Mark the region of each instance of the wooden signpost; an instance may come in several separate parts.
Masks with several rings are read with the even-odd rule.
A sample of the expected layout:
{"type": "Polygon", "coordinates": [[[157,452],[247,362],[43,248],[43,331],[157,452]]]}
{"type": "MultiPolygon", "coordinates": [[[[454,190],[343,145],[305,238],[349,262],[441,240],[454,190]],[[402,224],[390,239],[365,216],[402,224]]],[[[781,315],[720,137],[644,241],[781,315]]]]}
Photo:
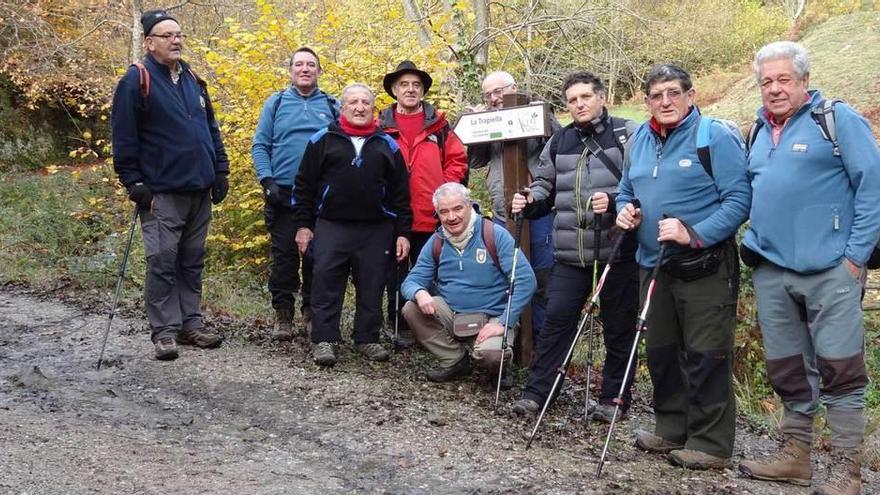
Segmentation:
{"type": "MultiPolygon", "coordinates": [[[[503,95],[503,109],[461,115],[455,130],[456,135],[466,144],[502,142],[502,152],[504,195],[504,204],[511,205],[513,194],[530,185],[528,162],[527,140],[531,138],[545,138],[551,134],[550,113],[549,103],[528,103],[528,96],[516,93],[503,95]]],[[[517,362],[527,364],[531,358],[533,343],[533,331],[531,323],[531,305],[525,308],[520,317],[520,331],[517,337],[515,348],[517,362]]],[[[520,246],[525,255],[530,258],[528,221],[523,223],[520,246]]],[[[515,224],[509,220],[505,226],[514,236],[515,224]]]]}

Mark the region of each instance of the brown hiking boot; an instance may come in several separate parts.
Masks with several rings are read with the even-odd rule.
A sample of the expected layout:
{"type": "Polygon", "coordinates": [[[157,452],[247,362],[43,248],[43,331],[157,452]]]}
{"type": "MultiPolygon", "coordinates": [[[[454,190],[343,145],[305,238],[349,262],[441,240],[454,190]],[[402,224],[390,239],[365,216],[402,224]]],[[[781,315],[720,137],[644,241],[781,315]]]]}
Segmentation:
{"type": "Polygon", "coordinates": [[[823,484],[813,491],[813,495],[859,495],[861,491],[861,463],[862,457],[859,449],[834,449],[827,465],[826,478],[823,484]]]}
{"type": "Polygon", "coordinates": [[[812,476],[812,468],[810,459],[811,445],[788,435],[784,440],[780,449],[773,455],[762,461],[743,460],[739,465],[739,471],[749,477],[762,480],[786,482],[801,486],[810,486],[812,476]]]}
{"type": "Polygon", "coordinates": [[[661,437],[642,430],[636,431],[636,438],[635,445],[642,450],[652,453],[667,454],[675,450],[683,449],[684,445],[675,443],[667,440],[661,437]]]}
{"type": "Polygon", "coordinates": [[[293,313],[291,310],[283,309],[277,309],[274,327],[271,336],[273,340],[281,342],[291,341],[293,337],[293,313]]]}
{"type": "Polygon", "coordinates": [[[521,416],[532,417],[536,417],[541,407],[537,402],[531,399],[519,399],[511,405],[511,410],[515,413],[521,416]]]}
{"type": "MultiPolygon", "coordinates": [[[[600,403],[590,408],[589,412],[590,416],[590,419],[603,423],[610,424],[614,416],[616,406],[613,404],[602,404],[600,403]]],[[[621,421],[627,419],[627,410],[620,408],[617,413],[616,421],[621,421]]]]}
{"type": "Polygon", "coordinates": [[[155,357],[159,360],[175,360],[179,355],[177,344],[174,338],[170,337],[162,337],[155,342],[155,357]]]}
{"type": "Polygon", "coordinates": [[[365,344],[360,344],[355,346],[357,351],[372,361],[387,361],[390,357],[389,353],[380,343],[367,343],[365,344]]]}
{"type": "Polygon", "coordinates": [[[192,328],[194,329],[181,330],[176,337],[177,343],[181,345],[190,345],[202,348],[215,348],[221,345],[223,338],[217,334],[205,332],[204,328],[192,328]]]}
{"type": "Polygon", "coordinates": [[[732,465],[730,458],[720,457],[709,454],[701,451],[690,449],[672,450],[668,455],[668,461],[674,465],[693,470],[698,470],[723,469],[730,468],[732,465]]]}

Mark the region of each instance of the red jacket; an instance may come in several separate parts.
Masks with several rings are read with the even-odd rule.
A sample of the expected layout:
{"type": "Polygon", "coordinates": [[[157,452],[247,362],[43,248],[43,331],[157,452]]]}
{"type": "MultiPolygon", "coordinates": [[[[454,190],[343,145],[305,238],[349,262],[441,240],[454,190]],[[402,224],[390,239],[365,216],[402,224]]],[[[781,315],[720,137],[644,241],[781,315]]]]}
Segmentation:
{"type": "Polygon", "coordinates": [[[463,144],[449,126],[444,114],[426,102],[422,102],[425,120],[422,130],[411,144],[401,138],[398,125],[394,118],[396,103],[379,113],[379,124],[385,132],[395,139],[399,146],[409,173],[410,196],[413,215],[412,232],[432,233],[437,229],[438,221],[434,214],[432,195],[439,186],[446,182],[461,182],[467,173],[467,158],[463,144]],[[445,151],[441,152],[439,144],[443,140],[445,151]]]}

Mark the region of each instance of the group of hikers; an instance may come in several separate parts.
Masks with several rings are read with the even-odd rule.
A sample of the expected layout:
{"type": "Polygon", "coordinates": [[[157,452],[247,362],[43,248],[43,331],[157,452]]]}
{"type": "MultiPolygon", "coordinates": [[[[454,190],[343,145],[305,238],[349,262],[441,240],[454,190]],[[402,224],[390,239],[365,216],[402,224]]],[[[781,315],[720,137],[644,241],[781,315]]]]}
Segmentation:
{"type": "MultiPolygon", "coordinates": [[[[599,295],[605,354],[599,399],[590,405],[591,418],[607,422],[625,415],[631,403],[632,374],[628,363],[640,310],[650,300],[645,320],[647,365],[653,386],[654,432],[638,431],[635,445],[687,469],[721,469],[731,466],[736,421],[732,369],[741,258],[752,270],[769,380],[784,404],[780,450],[764,459],[741,461],[739,471],[752,478],[811,485],[814,418],[824,404],[833,449],[827,472],[814,494],[860,494],[867,377],[861,300],[867,266],[880,236],[880,154],[867,121],[849,106],[809,88],[810,62],[803,45],[783,40],[762,47],[753,65],[763,103],[746,139],[727,122],[701,115],[689,72],[673,64],[658,64],[645,76],[643,89],[650,118],[644,125],[609,115],[604,81],[587,71],[567,75],[560,93],[573,122],[561,128],[554,118],[550,138],[529,138],[526,144],[531,184],[505,202],[500,142],[464,146],[442,113],[424,99],[434,80],[408,60],[384,77],[383,88],[397,102],[375,115],[375,92],[362,82],[347,85],[338,100],[317,88],[322,66],[317,52],[302,46],[289,59],[290,86],[265,100],[253,140],[252,158],[265,200],[265,223],[271,239],[271,273],[268,284],[276,317],[271,338],[283,342],[307,332],[317,365],[336,364],[341,312],[349,275],[357,291],[353,335],[356,350],[371,361],[389,360],[389,350],[379,342],[387,290],[387,318],[399,347],[418,343],[437,358],[438,366],[426,373],[428,381],[445,382],[468,376],[476,364],[510,387],[509,375],[498,370],[525,306],[533,307],[534,349],[522,397],[510,407],[518,415],[533,416],[559,392],[551,386],[574,340],[583,307],[596,290],[595,273],[610,265],[599,295]],[[483,216],[465,185],[470,169],[487,168],[493,216],[483,216]],[[527,260],[504,224],[529,219],[531,260],[527,260]],[[735,234],[749,220],[740,247],[735,234]],[[299,319],[295,315],[297,293],[301,293],[299,319]]],[[[149,11],[142,16],[147,56],[124,75],[115,92],[111,117],[114,167],[139,210],[147,259],[146,308],[157,359],[177,359],[179,345],[218,347],[223,338],[205,329],[200,308],[201,280],[211,205],[223,201],[228,189],[228,161],[205,84],[180,57],[185,37],[178,22],[165,11],[149,11]]],[[[492,72],[482,81],[484,103],[467,109],[482,112],[503,107],[504,95],[517,92],[516,80],[506,72],[492,72]]]]}

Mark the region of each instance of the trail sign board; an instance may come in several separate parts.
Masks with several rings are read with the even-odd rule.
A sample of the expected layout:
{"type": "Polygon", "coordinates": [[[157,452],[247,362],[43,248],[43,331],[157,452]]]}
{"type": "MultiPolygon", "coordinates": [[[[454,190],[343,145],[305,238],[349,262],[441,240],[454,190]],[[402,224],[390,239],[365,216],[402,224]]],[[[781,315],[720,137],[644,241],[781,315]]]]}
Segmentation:
{"type": "Polygon", "coordinates": [[[466,114],[461,116],[454,130],[456,134],[464,144],[471,144],[523,139],[550,136],[551,132],[549,103],[537,102],[531,104],[496,110],[466,114]]]}

